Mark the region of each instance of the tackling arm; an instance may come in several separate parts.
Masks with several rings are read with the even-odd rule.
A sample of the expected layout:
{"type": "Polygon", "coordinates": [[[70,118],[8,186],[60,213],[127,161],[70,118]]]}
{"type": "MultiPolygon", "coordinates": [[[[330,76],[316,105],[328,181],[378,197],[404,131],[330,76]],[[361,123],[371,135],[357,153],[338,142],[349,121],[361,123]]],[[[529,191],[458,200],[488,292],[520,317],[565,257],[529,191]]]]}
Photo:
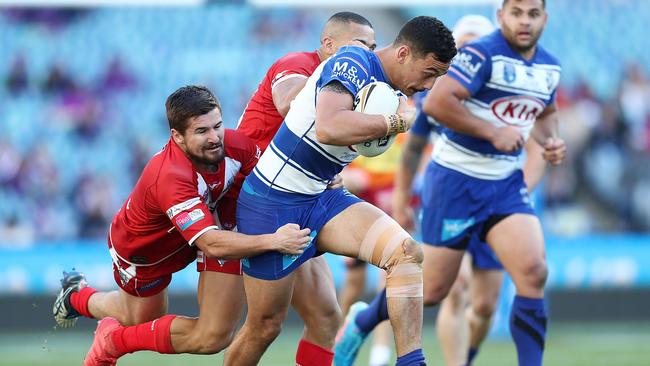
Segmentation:
{"type": "Polygon", "coordinates": [[[307,76],[296,74],[292,77],[275,84],[272,89],[272,96],[273,102],[277,110],[282,117],[286,117],[290,107],[290,103],[294,100],[296,96],[304,86],[307,80],[307,76]]]}
{"type": "Polygon", "coordinates": [[[257,255],[267,251],[278,251],[285,254],[301,254],[307,246],[311,239],[309,236],[310,231],[308,228],[301,230],[297,224],[286,224],[278,229],[275,233],[271,234],[257,235],[247,235],[236,232],[224,230],[208,230],[197,238],[194,243],[197,247],[209,256],[224,259],[238,259],[257,255]]]}

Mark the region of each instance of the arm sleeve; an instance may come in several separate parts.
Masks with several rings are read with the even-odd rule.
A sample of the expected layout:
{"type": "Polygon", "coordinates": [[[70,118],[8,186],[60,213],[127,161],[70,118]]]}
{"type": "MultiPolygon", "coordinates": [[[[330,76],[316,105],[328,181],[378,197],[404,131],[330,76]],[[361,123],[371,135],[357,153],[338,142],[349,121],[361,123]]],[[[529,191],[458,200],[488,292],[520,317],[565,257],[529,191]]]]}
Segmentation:
{"type": "Polygon", "coordinates": [[[476,44],[471,44],[461,48],[458,54],[454,59],[452,64],[449,70],[448,75],[459,82],[470,92],[470,95],[474,96],[490,78],[491,72],[491,67],[490,56],[484,48],[476,44]]]}
{"type": "Polygon", "coordinates": [[[190,245],[202,234],[211,229],[218,229],[213,217],[208,207],[203,201],[198,192],[198,183],[193,181],[192,175],[176,174],[170,174],[159,181],[164,183],[159,185],[156,198],[173,225],[183,237],[190,245]]]}
{"type": "Polygon", "coordinates": [[[359,47],[344,47],[335,55],[331,57],[324,66],[317,84],[318,89],[321,89],[328,84],[334,81],[339,81],[354,97],[365,84],[369,82],[370,76],[369,72],[370,68],[369,56],[364,53],[368,52],[359,47]]]}

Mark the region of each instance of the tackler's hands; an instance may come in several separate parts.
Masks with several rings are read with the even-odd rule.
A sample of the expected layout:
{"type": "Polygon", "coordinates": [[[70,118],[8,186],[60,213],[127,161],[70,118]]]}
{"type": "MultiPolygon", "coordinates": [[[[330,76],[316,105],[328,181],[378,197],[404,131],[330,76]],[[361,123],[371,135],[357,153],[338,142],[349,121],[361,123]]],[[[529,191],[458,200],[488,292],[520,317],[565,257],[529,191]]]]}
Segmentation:
{"type": "Polygon", "coordinates": [[[311,240],[310,234],[311,230],[308,228],[300,229],[299,225],[293,223],[289,223],[277,229],[273,236],[273,250],[280,252],[284,254],[298,255],[302,254],[309,244],[311,240]]]}

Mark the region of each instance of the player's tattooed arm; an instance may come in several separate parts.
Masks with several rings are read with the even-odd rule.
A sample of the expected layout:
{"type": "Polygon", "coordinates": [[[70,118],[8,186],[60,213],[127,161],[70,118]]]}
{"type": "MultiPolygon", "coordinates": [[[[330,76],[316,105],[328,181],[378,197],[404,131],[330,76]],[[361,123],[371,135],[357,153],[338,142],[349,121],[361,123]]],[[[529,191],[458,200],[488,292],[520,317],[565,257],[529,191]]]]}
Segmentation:
{"type": "Polygon", "coordinates": [[[333,81],[321,88],[316,101],[316,110],[315,131],[318,142],[338,146],[347,146],[376,138],[386,136],[386,123],[383,115],[364,114],[354,111],[354,95],[340,81],[333,81]]]}
{"type": "Polygon", "coordinates": [[[333,81],[324,86],[321,90],[321,92],[326,91],[334,92],[335,93],[340,94],[344,94],[353,95],[341,82],[337,81],[333,81]]]}

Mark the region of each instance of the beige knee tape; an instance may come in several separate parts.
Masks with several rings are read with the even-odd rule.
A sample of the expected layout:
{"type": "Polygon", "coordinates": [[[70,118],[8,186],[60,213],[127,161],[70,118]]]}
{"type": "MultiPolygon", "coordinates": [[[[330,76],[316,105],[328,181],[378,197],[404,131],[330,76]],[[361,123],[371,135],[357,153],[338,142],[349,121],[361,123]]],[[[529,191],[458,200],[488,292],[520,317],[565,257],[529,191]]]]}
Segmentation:
{"type": "Polygon", "coordinates": [[[415,256],[409,255],[404,246],[418,245],[410,237],[410,235],[391,219],[387,216],[382,216],[371,226],[361,244],[359,258],[386,270],[387,274],[386,282],[387,292],[387,297],[423,297],[422,272],[421,266],[422,256],[417,247],[409,248],[415,252],[415,256]]]}

